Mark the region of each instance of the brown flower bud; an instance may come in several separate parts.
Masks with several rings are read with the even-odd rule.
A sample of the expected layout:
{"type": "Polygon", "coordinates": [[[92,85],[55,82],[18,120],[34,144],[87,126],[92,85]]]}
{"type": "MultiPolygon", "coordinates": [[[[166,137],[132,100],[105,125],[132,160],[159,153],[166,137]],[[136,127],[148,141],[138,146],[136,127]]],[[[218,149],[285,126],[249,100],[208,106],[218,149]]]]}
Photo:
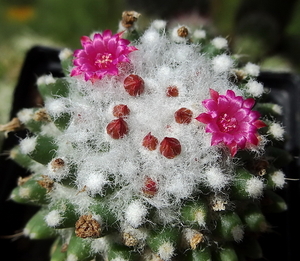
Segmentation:
{"type": "Polygon", "coordinates": [[[121,118],[114,120],[109,123],[106,128],[107,134],[111,136],[114,139],[119,139],[124,137],[128,132],[128,127],[127,123],[122,119],[124,118],[121,118]]]}
{"type": "Polygon", "coordinates": [[[113,115],[116,117],[121,118],[119,117],[124,117],[128,115],[129,115],[130,111],[127,105],[121,104],[114,106],[113,111],[113,115]]]}
{"type": "Polygon", "coordinates": [[[186,38],[187,37],[189,33],[188,29],[184,26],[180,27],[177,31],[177,33],[179,37],[186,38]]]}
{"type": "Polygon", "coordinates": [[[132,27],[135,22],[136,22],[140,15],[140,13],[133,11],[124,11],[122,14],[122,20],[121,22],[124,27],[124,28],[128,28],[132,27]]]}
{"type": "Polygon", "coordinates": [[[127,76],[124,81],[124,87],[126,91],[127,91],[129,95],[133,96],[137,96],[143,93],[144,91],[144,81],[142,78],[137,75],[132,74],[128,76],[127,76]]]}
{"type": "Polygon", "coordinates": [[[179,141],[175,138],[167,137],[165,137],[160,144],[160,153],[165,157],[169,159],[172,159],[181,153],[181,145],[179,141]]]}
{"type": "Polygon", "coordinates": [[[40,108],[42,109],[37,110],[34,115],[33,118],[35,121],[42,122],[51,122],[51,119],[45,108],[40,108]]]}
{"type": "Polygon", "coordinates": [[[76,236],[82,238],[95,237],[99,237],[101,232],[101,228],[99,222],[97,221],[89,214],[90,215],[85,215],[81,216],[75,224],[75,232],[76,236]]]}
{"type": "Polygon", "coordinates": [[[54,181],[47,176],[45,175],[40,176],[43,178],[39,180],[37,180],[37,183],[42,187],[46,189],[48,193],[49,192],[52,191],[52,190],[54,186],[54,181]]]}
{"type": "Polygon", "coordinates": [[[151,132],[150,132],[144,137],[142,145],[149,150],[152,151],[156,149],[158,144],[158,140],[155,136],[151,135],[151,132]]]}
{"type": "Polygon", "coordinates": [[[186,108],[180,108],[182,109],[177,110],[174,115],[175,119],[176,122],[180,124],[189,124],[192,120],[193,112],[190,110],[186,108]]]}
{"type": "Polygon", "coordinates": [[[124,232],[122,235],[123,239],[123,243],[127,246],[130,247],[137,246],[139,242],[138,239],[131,234],[127,232],[124,232]]]}
{"type": "Polygon", "coordinates": [[[178,88],[175,86],[169,86],[168,88],[167,86],[166,95],[169,97],[177,97],[179,95],[178,88]]]}
{"type": "Polygon", "coordinates": [[[65,161],[61,158],[56,158],[52,160],[50,164],[52,171],[55,172],[63,168],[64,166],[65,168],[65,161]]]}

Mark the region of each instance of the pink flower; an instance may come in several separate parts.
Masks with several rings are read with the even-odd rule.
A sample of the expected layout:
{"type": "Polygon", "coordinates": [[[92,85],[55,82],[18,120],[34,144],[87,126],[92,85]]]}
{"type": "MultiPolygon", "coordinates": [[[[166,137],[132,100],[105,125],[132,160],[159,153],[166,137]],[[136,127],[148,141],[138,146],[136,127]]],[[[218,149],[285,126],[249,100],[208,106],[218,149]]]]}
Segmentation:
{"type": "Polygon", "coordinates": [[[81,36],[81,43],[84,49],[79,49],[74,52],[75,59],[74,59],[73,63],[75,67],[71,70],[71,76],[75,76],[77,75],[84,74],[84,78],[86,81],[90,80],[93,82],[98,79],[102,79],[106,74],[114,75],[118,75],[118,64],[124,62],[129,63],[130,61],[127,55],[133,51],[137,50],[137,48],[133,46],[128,46],[131,41],[121,38],[120,39],[121,33],[113,35],[110,30],[105,30],[102,34],[98,33],[94,34],[93,40],[86,36],[81,36]]]}
{"type": "Polygon", "coordinates": [[[221,95],[217,92],[211,89],[210,91],[211,99],[207,99],[202,102],[203,106],[209,111],[206,113],[201,113],[196,119],[202,123],[207,124],[206,131],[212,133],[211,145],[216,145],[222,142],[228,147],[232,156],[236,154],[238,149],[243,149],[252,145],[257,146],[259,142],[257,132],[258,129],[267,126],[262,120],[258,120],[260,116],[259,112],[251,110],[255,104],[255,100],[251,98],[245,99],[241,96],[236,96],[232,90],[227,90],[226,95],[221,95]]]}

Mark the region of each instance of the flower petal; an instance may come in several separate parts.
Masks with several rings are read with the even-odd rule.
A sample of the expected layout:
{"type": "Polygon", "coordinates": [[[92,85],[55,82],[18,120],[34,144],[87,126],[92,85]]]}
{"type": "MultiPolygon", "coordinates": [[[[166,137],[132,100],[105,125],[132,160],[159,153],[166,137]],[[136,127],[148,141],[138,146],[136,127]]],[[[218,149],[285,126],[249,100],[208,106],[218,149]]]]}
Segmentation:
{"type": "Polygon", "coordinates": [[[197,121],[201,122],[205,124],[208,124],[212,119],[210,115],[206,113],[202,113],[194,119],[199,120],[197,121]]]}
{"type": "Polygon", "coordinates": [[[252,123],[255,127],[259,129],[260,128],[262,128],[268,126],[266,123],[260,120],[256,120],[256,121],[252,123]]]}
{"type": "Polygon", "coordinates": [[[218,106],[217,102],[213,101],[215,100],[209,99],[207,99],[202,102],[202,103],[205,108],[211,111],[215,111],[218,110],[219,107],[218,106]]]}
{"type": "Polygon", "coordinates": [[[219,97],[219,93],[216,91],[212,89],[209,90],[211,98],[215,101],[217,102],[219,97]]]}
{"type": "Polygon", "coordinates": [[[253,105],[254,107],[255,101],[253,98],[249,98],[245,100],[244,99],[243,107],[245,108],[252,109],[253,105]]]}
{"type": "Polygon", "coordinates": [[[233,90],[227,90],[226,95],[219,95],[219,93],[211,89],[210,91],[211,99],[207,99],[202,102],[203,106],[209,111],[201,114],[195,119],[207,125],[206,126],[205,131],[212,134],[211,144],[216,145],[223,143],[228,147],[232,156],[236,154],[238,149],[244,149],[250,144],[257,146],[259,142],[257,135],[257,129],[266,126],[264,122],[258,120],[260,116],[259,112],[251,110],[255,103],[255,100],[251,98],[245,99],[241,96],[236,96],[233,90]]]}
{"type": "Polygon", "coordinates": [[[119,75],[118,65],[125,62],[129,64],[130,60],[128,57],[128,54],[138,49],[133,46],[127,46],[131,43],[129,40],[120,38],[121,33],[113,35],[110,30],[105,30],[102,34],[98,33],[94,34],[93,40],[86,36],[81,36],[81,42],[83,49],[76,50],[74,53],[75,60],[74,58],[73,63],[74,67],[71,72],[71,76],[83,74],[86,81],[91,80],[93,83],[97,80],[102,79],[106,74],[113,75],[119,75]]]}
{"type": "Polygon", "coordinates": [[[83,47],[88,43],[91,43],[92,41],[89,37],[85,36],[83,36],[80,38],[81,44],[83,47]]]}

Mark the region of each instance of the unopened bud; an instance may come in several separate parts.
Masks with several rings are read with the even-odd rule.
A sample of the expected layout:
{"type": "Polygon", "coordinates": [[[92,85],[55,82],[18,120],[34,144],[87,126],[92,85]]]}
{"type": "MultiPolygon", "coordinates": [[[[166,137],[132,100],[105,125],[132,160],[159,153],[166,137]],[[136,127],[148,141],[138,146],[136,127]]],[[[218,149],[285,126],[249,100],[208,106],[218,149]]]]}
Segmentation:
{"type": "Polygon", "coordinates": [[[156,194],[158,190],[158,186],[156,181],[155,181],[151,178],[150,177],[146,177],[145,182],[144,180],[144,185],[142,189],[143,192],[145,196],[152,197],[156,194]]]}
{"type": "Polygon", "coordinates": [[[113,115],[116,117],[121,118],[119,117],[124,117],[128,115],[129,115],[130,111],[127,105],[121,104],[114,106],[113,111],[113,115]]]}
{"type": "Polygon", "coordinates": [[[144,81],[142,78],[137,75],[132,74],[128,76],[127,76],[124,81],[124,87],[126,91],[127,91],[129,95],[133,96],[137,96],[143,93],[144,91],[144,81]]]}
{"type": "Polygon", "coordinates": [[[181,153],[181,145],[179,141],[175,138],[167,137],[165,137],[160,144],[160,153],[165,157],[169,159],[172,159],[181,153]]]}
{"type": "Polygon", "coordinates": [[[192,120],[193,112],[190,110],[186,108],[180,108],[182,109],[177,110],[174,115],[175,119],[176,122],[180,124],[189,124],[192,120]]]}
{"type": "Polygon", "coordinates": [[[119,139],[124,137],[128,132],[128,127],[127,123],[122,119],[124,118],[121,118],[114,120],[109,123],[106,128],[107,134],[111,136],[114,139],[119,139]]]}
{"type": "Polygon", "coordinates": [[[151,135],[151,132],[150,132],[144,137],[142,145],[149,150],[152,151],[156,149],[158,144],[158,140],[155,136],[151,135]]]}
{"type": "Polygon", "coordinates": [[[166,95],[169,97],[177,97],[179,95],[178,88],[175,86],[169,86],[166,91],[166,95]]]}

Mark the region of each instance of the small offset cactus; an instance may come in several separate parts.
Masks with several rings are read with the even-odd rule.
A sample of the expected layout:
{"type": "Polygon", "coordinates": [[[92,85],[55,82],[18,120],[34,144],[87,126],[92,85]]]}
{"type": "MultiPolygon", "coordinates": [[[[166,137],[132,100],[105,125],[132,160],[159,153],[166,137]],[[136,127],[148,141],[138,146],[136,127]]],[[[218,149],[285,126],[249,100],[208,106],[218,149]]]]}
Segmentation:
{"type": "Polygon", "coordinates": [[[262,258],[263,254],[257,238],[270,227],[264,213],[284,211],[287,207],[285,202],[274,190],[284,188],[285,178],[281,169],[290,159],[289,154],[281,148],[285,136],[283,127],[277,119],[281,109],[278,105],[262,102],[266,94],[263,85],[256,80],[260,67],[251,63],[244,65],[239,64],[238,58],[229,54],[227,40],[221,37],[209,39],[203,29],[194,30],[181,26],[168,30],[164,21],[154,21],[146,31],[140,32],[135,27],[135,21],[139,15],[135,12],[124,12],[120,32],[114,35],[108,30],[81,38],[82,48],[73,53],[69,50],[63,50],[60,56],[66,77],[55,79],[49,74],[38,79],[38,89],[45,102],[44,108],[22,109],[14,121],[32,133],[11,151],[10,157],[33,174],[29,177],[21,180],[11,194],[11,199],[19,203],[39,205],[40,209],[29,221],[24,229],[24,234],[33,239],[56,238],[51,251],[51,261],[63,261],[107,260],[112,261],[138,260],[237,261],[262,258]]]}

